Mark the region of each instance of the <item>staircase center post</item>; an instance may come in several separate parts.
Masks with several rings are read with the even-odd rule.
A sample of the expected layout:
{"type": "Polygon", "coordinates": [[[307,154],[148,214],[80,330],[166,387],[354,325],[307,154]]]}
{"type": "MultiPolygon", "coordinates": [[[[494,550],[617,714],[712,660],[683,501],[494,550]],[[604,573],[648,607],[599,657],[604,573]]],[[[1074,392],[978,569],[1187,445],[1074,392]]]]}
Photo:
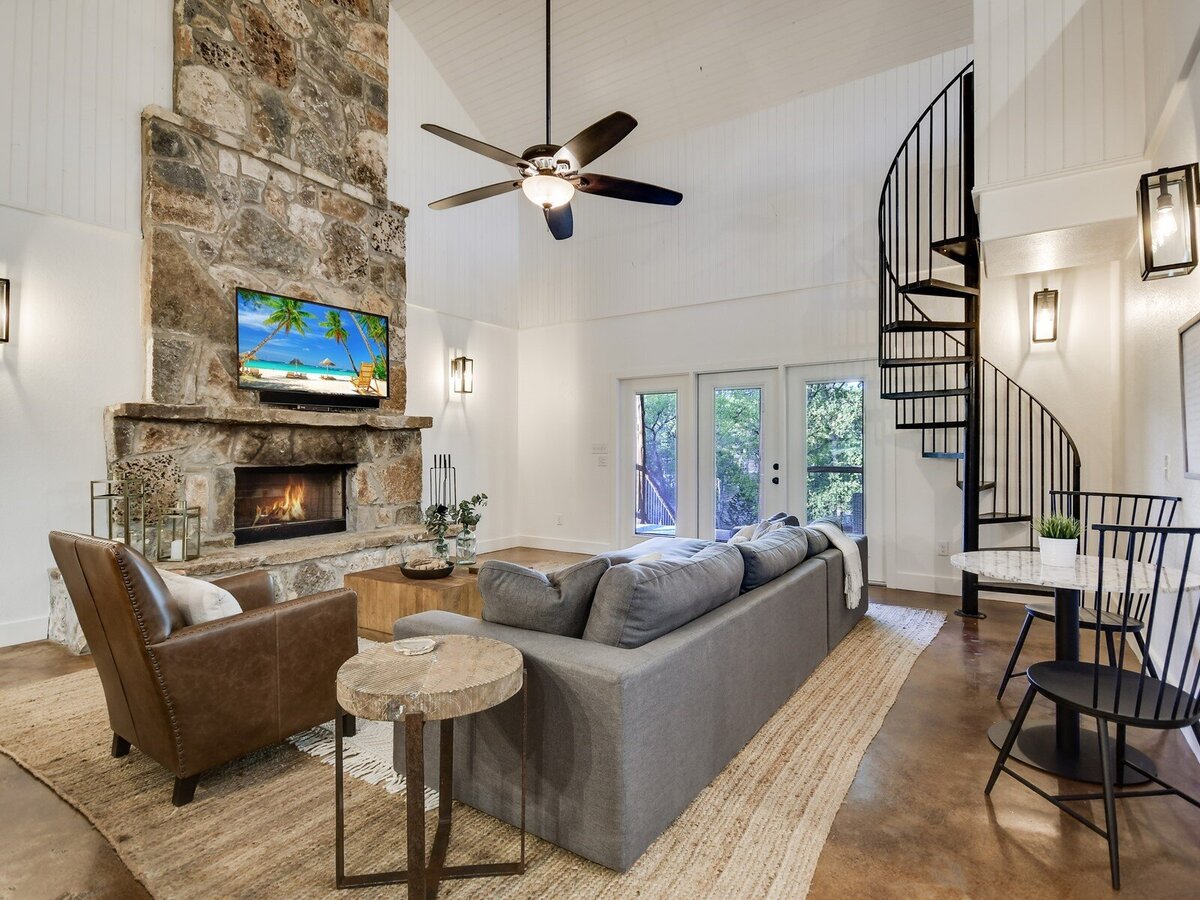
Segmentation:
{"type": "MultiPolygon", "coordinates": [[[[968,393],[964,400],[966,405],[962,497],[963,503],[962,550],[967,552],[979,549],[980,515],[980,481],[982,473],[982,440],[983,368],[981,333],[980,296],[966,297],[965,310],[968,329],[965,336],[970,363],[965,367],[968,393]]],[[[978,243],[979,228],[972,195],[975,178],[975,141],[973,73],[967,73],[962,80],[962,132],[963,154],[961,185],[965,233],[969,245],[978,243]]],[[[962,607],[955,612],[960,616],[979,619],[987,617],[979,611],[978,575],[962,572],[962,607]]],[[[967,254],[964,266],[964,284],[969,287],[980,288],[980,269],[979,256],[977,252],[967,254]]]]}

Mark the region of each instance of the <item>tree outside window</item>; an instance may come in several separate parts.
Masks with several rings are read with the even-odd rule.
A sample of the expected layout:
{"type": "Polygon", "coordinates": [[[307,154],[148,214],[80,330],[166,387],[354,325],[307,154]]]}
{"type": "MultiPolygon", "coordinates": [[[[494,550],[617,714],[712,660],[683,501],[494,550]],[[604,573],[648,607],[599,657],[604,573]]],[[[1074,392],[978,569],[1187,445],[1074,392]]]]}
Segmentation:
{"type": "Polygon", "coordinates": [[[809,520],[828,517],[837,520],[847,532],[863,533],[865,529],[863,506],[863,415],[864,383],[860,380],[848,381],[812,382],[807,385],[806,400],[807,435],[806,446],[807,474],[807,515],[809,520]]]}

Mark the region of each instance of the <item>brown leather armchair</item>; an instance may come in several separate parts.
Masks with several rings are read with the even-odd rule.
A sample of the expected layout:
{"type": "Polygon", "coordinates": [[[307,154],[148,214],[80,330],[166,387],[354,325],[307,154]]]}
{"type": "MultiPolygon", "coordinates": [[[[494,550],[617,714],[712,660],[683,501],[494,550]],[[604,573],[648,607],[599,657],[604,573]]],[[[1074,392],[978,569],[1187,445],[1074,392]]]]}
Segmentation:
{"type": "MultiPolygon", "coordinates": [[[[333,718],[336,713],[335,676],[341,664],[357,652],[357,603],[354,591],[337,590],[274,604],[270,578],[264,570],[215,581],[235,596],[244,612],[212,623],[186,626],[154,565],[125,544],[74,534],[53,531],[49,542],[96,664],[104,690],[113,737],[112,755],[121,758],[133,745],[176,775],[172,802],[179,807],[191,801],[201,773],[333,718]]],[[[353,716],[345,722],[353,734],[353,716]]]]}

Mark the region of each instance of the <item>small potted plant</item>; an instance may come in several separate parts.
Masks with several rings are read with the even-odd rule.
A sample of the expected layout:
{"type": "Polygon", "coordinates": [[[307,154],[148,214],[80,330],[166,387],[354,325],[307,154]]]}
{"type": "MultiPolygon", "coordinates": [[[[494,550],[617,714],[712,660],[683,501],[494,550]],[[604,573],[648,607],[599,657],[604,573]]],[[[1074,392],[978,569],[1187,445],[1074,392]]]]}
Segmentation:
{"type": "Polygon", "coordinates": [[[468,500],[461,501],[456,510],[455,518],[461,528],[456,540],[457,560],[459,564],[466,565],[473,564],[476,560],[476,539],[475,530],[481,520],[482,515],[479,508],[487,505],[488,497],[485,492],[475,495],[468,500]]]}
{"type": "Polygon", "coordinates": [[[1063,515],[1056,514],[1036,520],[1034,527],[1039,535],[1039,548],[1043,565],[1055,567],[1074,567],[1081,527],[1078,519],[1063,515]]]}

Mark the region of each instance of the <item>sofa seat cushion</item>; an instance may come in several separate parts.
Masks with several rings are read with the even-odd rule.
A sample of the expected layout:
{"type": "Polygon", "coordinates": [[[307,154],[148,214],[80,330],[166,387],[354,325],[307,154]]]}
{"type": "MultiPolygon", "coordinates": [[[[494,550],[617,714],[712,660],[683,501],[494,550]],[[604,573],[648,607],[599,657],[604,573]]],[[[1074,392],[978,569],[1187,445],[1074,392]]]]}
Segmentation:
{"type": "Polygon", "coordinates": [[[585,640],[628,649],[639,647],[694,620],[738,596],[740,592],[744,569],[741,553],[736,548],[721,544],[708,544],[689,558],[666,558],[651,562],[613,565],[600,580],[583,635],[585,640]]]}
{"type": "Polygon", "coordinates": [[[624,549],[599,554],[610,560],[614,566],[629,563],[640,557],[653,553],[661,553],[664,558],[689,558],[714,542],[697,539],[664,537],[651,539],[624,549]]]}
{"type": "Polygon", "coordinates": [[[511,563],[495,560],[486,561],[479,569],[478,586],[483,599],[482,620],[540,632],[578,638],[583,633],[597,585],[611,564],[607,558],[596,557],[549,575],[511,563]]]}
{"type": "Polygon", "coordinates": [[[211,583],[163,569],[158,571],[185,626],[197,625],[240,614],[242,610],[237,600],[228,590],[211,583]]]}
{"type": "Polygon", "coordinates": [[[753,590],[773,580],[803,562],[808,556],[808,540],[805,528],[786,525],[772,530],[764,536],[751,541],[742,542],[735,545],[743,557],[744,571],[741,589],[743,593],[753,590]]]}

